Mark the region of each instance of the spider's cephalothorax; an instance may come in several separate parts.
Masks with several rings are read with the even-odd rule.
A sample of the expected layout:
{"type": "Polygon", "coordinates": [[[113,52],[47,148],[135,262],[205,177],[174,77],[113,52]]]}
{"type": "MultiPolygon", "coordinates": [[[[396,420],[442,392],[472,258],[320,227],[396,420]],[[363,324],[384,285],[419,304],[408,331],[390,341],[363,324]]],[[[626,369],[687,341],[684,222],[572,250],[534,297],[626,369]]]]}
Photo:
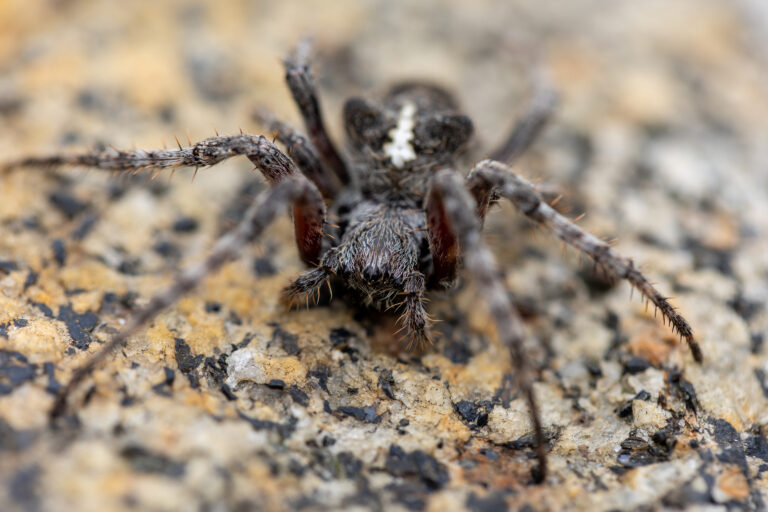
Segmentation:
{"type": "Polygon", "coordinates": [[[332,277],[361,296],[366,305],[397,310],[407,338],[418,343],[428,340],[428,317],[422,302],[426,289],[450,287],[454,283],[460,261],[483,291],[500,341],[510,349],[516,380],[530,408],[539,459],[538,478],[545,476],[546,456],[543,431],[532,386],[532,369],[522,348],[524,336],[523,322],[510,302],[493,257],[480,235],[487,208],[502,197],[512,202],[520,212],[594,260],[607,275],[626,280],[662,313],[665,320],[687,341],[697,362],[703,357],[689,325],[631,262],[554,210],[531,183],[512,172],[508,164],[528,148],[549,117],[554,104],[553,94],[543,87],[502,145],[489,158],[475,165],[465,178],[455,171],[455,157],[472,136],[472,122],[458,111],[452,97],[437,86],[410,82],[392,88],[379,103],[355,98],[345,104],[343,115],[351,153],[343,159],[327,134],[309,67],[307,45],[301,45],[285,62],[286,80],[304,120],[308,138],[262,109],[253,114],[287,150],[288,156],[265,136],[241,135],[212,137],[186,148],[170,150],[108,150],[103,152],[24,159],[6,167],[76,165],[119,171],[159,170],[181,166],[208,167],[232,156],[243,155],[252,161],[272,187],[257,197],[238,225],[216,242],[205,261],[180,272],[172,286],[151,298],[148,305],[130,318],[124,328],[86,362],[60,392],[51,412],[52,419],[64,413],[70,392],[104,357],[224,264],[237,257],[243,246],[255,240],[286,204],[291,206],[299,254],[313,268],[300,276],[284,290],[288,300],[307,300],[332,277]],[[334,222],[326,224],[326,208],[334,222]]]}

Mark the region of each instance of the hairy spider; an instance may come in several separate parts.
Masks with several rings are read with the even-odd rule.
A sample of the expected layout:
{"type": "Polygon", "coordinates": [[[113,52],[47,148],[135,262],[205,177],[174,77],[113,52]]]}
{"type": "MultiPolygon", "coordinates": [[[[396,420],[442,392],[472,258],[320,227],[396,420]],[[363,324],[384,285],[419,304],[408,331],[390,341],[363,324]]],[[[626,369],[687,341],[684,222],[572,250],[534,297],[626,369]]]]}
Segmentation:
{"type": "Polygon", "coordinates": [[[181,271],[169,288],[151,298],[147,306],[133,315],[118,333],[75,372],[56,400],[50,415],[55,419],[65,411],[69,394],[107,355],[228,261],[237,257],[243,246],[256,240],[286,204],[291,207],[300,257],[311,266],[283,290],[287,302],[310,300],[328,280],[335,280],[360,297],[367,306],[401,311],[399,321],[411,343],[428,343],[430,319],[424,308],[424,291],[453,287],[461,263],[482,288],[500,339],[510,350],[517,382],[529,405],[536,440],[539,465],[535,472],[539,481],[546,473],[546,447],[533,387],[533,370],[523,349],[524,331],[522,320],[508,298],[494,259],[480,234],[488,207],[503,197],[511,201],[519,211],[589,257],[610,276],[625,279],[661,312],[665,320],[687,341],[697,362],[703,357],[688,323],[634,266],[632,260],[619,255],[604,242],[575,225],[550,206],[536,187],[510,170],[509,164],[529,147],[550,116],[555,103],[554,95],[543,87],[500,148],[478,164],[464,178],[451,167],[473,133],[472,121],[458,112],[452,96],[434,84],[404,83],[393,87],[379,103],[352,97],[344,106],[343,117],[351,152],[343,159],[327,133],[310,69],[308,44],[302,44],[285,60],[286,81],[304,120],[309,139],[262,109],[253,115],[273,133],[290,157],[266,137],[244,134],[212,137],[184,149],[109,151],[23,159],[9,167],[73,165],[132,172],[180,167],[208,167],[234,156],[245,155],[262,173],[272,188],[257,196],[239,224],[217,241],[204,262],[181,271]],[[327,215],[339,220],[335,224],[326,223],[327,215]]]}

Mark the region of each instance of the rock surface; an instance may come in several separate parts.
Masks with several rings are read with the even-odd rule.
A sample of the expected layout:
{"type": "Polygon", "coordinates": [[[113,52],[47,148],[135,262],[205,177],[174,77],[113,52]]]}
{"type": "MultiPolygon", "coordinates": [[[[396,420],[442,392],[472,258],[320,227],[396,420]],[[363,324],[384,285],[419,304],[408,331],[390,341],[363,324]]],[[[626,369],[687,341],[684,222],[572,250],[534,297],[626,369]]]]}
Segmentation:
{"type": "Polygon", "coordinates": [[[348,96],[376,94],[400,78],[424,78],[452,88],[477,127],[477,155],[498,144],[529,97],[535,69],[547,70],[562,98],[558,115],[531,153],[518,166],[521,173],[561,187],[574,215],[589,212],[580,225],[603,237],[618,237],[617,250],[633,257],[692,323],[706,355],[697,366],[685,346],[622,284],[606,283],[584,262],[502,204],[487,221],[487,233],[514,299],[524,314],[540,376],[536,386],[549,439],[551,474],[543,485],[531,485],[531,426],[509,371],[508,357],[496,343],[478,291],[468,283],[455,293],[430,296],[438,337],[422,354],[402,349],[390,322],[337,300],[323,307],[286,313],[276,296],[302,268],[293,243],[290,219],[282,217],[259,242],[158,319],[100,367],[77,392],[78,414],[54,430],[46,417],[56,391],[86,359],[183,266],[199,261],[261,186],[245,161],[236,159],[196,175],[182,171],[150,181],[72,170],[27,169],[0,174],[0,510],[467,510],[764,509],[768,500],[768,243],[768,11],[759,0],[732,1],[419,2],[409,7],[389,2],[146,2],[10,0],[0,4],[0,160],[103,146],[152,148],[214,133],[260,132],[248,113],[260,102],[296,125],[300,124],[282,80],[280,57],[303,35],[313,33],[319,53],[315,66],[331,131],[341,141],[340,107],[348,96]]]}

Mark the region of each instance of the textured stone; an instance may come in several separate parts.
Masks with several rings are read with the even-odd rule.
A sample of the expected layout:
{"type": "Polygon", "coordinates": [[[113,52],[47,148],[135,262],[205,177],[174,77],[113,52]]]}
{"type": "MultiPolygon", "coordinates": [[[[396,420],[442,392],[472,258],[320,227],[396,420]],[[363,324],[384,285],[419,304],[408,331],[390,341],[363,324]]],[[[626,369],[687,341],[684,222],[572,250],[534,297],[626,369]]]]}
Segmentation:
{"type": "Polygon", "coordinates": [[[530,98],[532,70],[546,69],[561,97],[558,114],[517,170],[561,189],[573,215],[588,212],[581,225],[602,237],[618,237],[616,249],[632,258],[691,321],[706,356],[703,365],[694,364],[688,350],[624,285],[605,282],[585,263],[503,204],[487,218],[486,232],[514,301],[525,315],[531,355],[540,371],[535,386],[548,439],[551,475],[543,485],[532,485],[532,439],[526,404],[513,382],[506,350],[496,344],[481,293],[468,281],[455,293],[430,295],[429,311],[439,320],[435,345],[419,353],[407,353],[393,334],[392,321],[336,299],[329,305],[286,313],[278,299],[279,290],[305,268],[297,256],[289,217],[284,215],[252,246],[105,361],[74,395],[78,413],[54,431],[46,422],[54,392],[181,268],[199,261],[263,186],[240,158],[193,176],[189,169],[148,182],[145,176],[115,179],[95,171],[30,169],[0,174],[0,510],[488,510],[765,509],[768,498],[768,346],[768,251],[768,153],[768,10],[757,0],[470,2],[209,2],[181,0],[130,3],[11,0],[0,5],[0,163],[21,156],[103,146],[152,148],[219,133],[260,132],[249,116],[254,104],[264,104],[287,121],[302,126],[284,86],[280,58],[303,34],[314,34],[319,52],[315,65],[330,132],[341,141],[340,106],[350,96],[374,96],[399,79],[428,79],[452,89],[477,128],[476,154],[488,154],[530,98]]]}

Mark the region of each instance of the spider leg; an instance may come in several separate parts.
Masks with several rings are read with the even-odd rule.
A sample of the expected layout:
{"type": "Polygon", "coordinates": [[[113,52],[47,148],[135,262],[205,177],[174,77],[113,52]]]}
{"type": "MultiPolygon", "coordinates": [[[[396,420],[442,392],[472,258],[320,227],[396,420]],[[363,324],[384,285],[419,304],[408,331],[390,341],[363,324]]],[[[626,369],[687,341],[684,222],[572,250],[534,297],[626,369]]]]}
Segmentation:
{"type": "Polygon", "coordinates": [[[302,173],[316,185],[324,197],[328,199],[333,199],[338,191],[338,187],[334,177],[326,171],[314,146],[300,133],[288,124],[279,120],[267,108],[259,107],[253,111],[252,118],[262,125],[268,131],[275,134],[277,140],[286,148],[289,155],[296,163],[302,173]]]}
{"type": "MultiPolygon", "coordinates": [[[[186,148],[167,150],[136,150],[126,151],[111,149],[99,152],[69,155],[56,155],[48,157],[33,157],[9,164],[9,167],[77,165],[115,171],[130,172],[138,172],[151,169],[158,170],[180,167],[210,167],[226,159],[240,155],[248,156],[271,185],[280,182],[289,177],[301,176],[294,163],[271,142],[263,136],[241,134],[230,136],[219,136],[206,139],[186,148]]],[[[312,264],[318,260],[322,247],[322,228],[325,212],[324,204],[294,202],[293,209],[296,241],[302,258],[312,264]]]]}
{"type": "Polygon", "coordinates": [[[536,481],[542,481],[546,475],[547,461],[545,440],[538,406],[533,389],[533,370],[523,346],[525,336],[522,319],[509,300],[506,290],[500,278],[495,259],[481,237],[480,223],[474,213],[475,205],[471,196],[463,186],[458,175],[453,170],[445,169],[434,174],[426,200],[427,219],[439,218],[444,220],[446,226],[458,240],[463,250],[464,263],[483,291],[500,340],[510,351],[517,381],[528,404],[536,441],[537,456],[539,464],[534,476],[536,481]],[[431,212],[441,212],[434,217],[431,212]]]}
{"type": "Polygon", "coordinates": [[[406,336],[408,340],[408,350],[414,347],[423,348],[432,342],[429,332],[430,319],[423,305],[423,295],[425,288],[425,276],[420,272],[416,271],[412,271],[405,277],[403,291],[405,298],[403,302],[403,312],[398,319],[398,322],[406,332],[406,336]]]}
{"type": "Polygon", "coordinates": [[[510,164],[525,152],[537,138],[554,112],[557,105],[557,96],[546,78],[542,75],[535,77],[534,82],[535,91],[532,100],[525,113],[516,122],[511,132],[500,146],[490,154],[492,159],[510,164]]]}
{"type": "Polygon", "coordinates": [[[198,286],[204,278],[213,273],[227,262],[238,257],[243,247],[257,238],[273,220],[286,204],[324,204],[316,188],[302,176],[298,176],[284,180],[258,195],[240,223],[216,242],[211,252],[205,260],[180,272],[171,286],[152,297],[147,305],[128,319],[125,327],[103,346],[85,363],[74,372],[70,380],[57,395],[50,413],[51,422],[66,412],[68,397],[80,382],[84,379],[112,352],[154,319],[158,314],[175,303],[189,292],[198,286]]]}
{"type": "Polygon", "coordinates": [[[606,270],[610,275],[625,279],[647,299],[659,309],[666,320],[687,342],[696,361],[701,363],[703,356],[700,347],[694,337],[690,325],[658,291],[634,265],[633,261],[616,253],[609,245],[579,227],[561,215],[544,201],[541,195],[530,182],[512,172],[510,168],[500,162],[485,160],[476,165],[469,174],[466,181],[467,187],[478,201],[485,197],[495,194],[508,199],[526,216],[552,231],[561,240],[591,257],[596,265],[606,270]]]}
{"type": "Polygon", "coordinates": [[[458,239],[444,205],[442,201],[432,201],[427,204],[426,210],[427,224],[427,232],[433,264],[433,270],[430,276],[430,288],[445,289],[451,288],[456,279],[458,269],[460,248],[458,239]]]}
{"type": "Polygon", "coordinates": [[[309,68],[309,58],[311,51],[311,43],[307,40],[303,40],[286,59],[284,63],[287,84],[304,120],[307,132],[314,146],[317,150],[326,166],[332,169],[343,185],[350,183],[350,176],[345,163],[340,156],[329,136],[324,124],[322,114],[314,80],[309,68]]]}
{"type": "Polygon", "coordinates": [[[318,297],[321,288],[330,278],[332,274],[328,268],[321,266],[302,273],[292,282],[282,290],[282,298],[284,303],[290,308],[294,305],[300,306],[305,303],[309,305],[309,298],[318,297]]]}

